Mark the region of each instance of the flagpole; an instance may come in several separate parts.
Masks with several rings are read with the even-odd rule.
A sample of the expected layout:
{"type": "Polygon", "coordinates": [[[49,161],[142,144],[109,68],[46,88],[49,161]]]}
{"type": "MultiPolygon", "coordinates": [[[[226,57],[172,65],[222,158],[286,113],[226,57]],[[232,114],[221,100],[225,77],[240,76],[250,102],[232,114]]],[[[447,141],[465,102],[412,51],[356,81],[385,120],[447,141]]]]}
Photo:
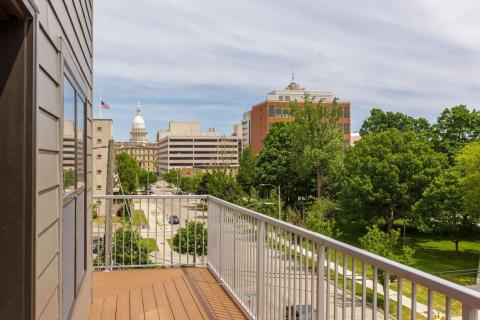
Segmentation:
{"type": "Polygon", "coordinates": [[[100,98],[99,109],[100,109],[99,111],[100,115],[99,113],[99,118],[102,119],[102,104],[101,106],[102,98],[102,94],[100,89],[100,98]]]}

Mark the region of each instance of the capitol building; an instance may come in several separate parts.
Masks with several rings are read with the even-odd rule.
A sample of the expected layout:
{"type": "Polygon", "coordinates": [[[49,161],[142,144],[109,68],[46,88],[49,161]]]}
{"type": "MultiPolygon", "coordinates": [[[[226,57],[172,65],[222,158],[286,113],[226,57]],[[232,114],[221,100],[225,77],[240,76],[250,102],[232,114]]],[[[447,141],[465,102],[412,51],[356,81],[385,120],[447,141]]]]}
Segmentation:
{"type": "Polygon", "coordinates": [[[132,122],[130,134],[130,138],[128,142],[115,142],[115,153],[117,154],[122,152],[126,152],[135,158],[141,168],[153,172],[157,172],[157,156],[158,152],[157,143],[155,142],[148,141],[148,130],[146,129],[145,122],[141,114],[141,106],[139,102],[137,102],[136,111],[136,115],[132,122]]]}

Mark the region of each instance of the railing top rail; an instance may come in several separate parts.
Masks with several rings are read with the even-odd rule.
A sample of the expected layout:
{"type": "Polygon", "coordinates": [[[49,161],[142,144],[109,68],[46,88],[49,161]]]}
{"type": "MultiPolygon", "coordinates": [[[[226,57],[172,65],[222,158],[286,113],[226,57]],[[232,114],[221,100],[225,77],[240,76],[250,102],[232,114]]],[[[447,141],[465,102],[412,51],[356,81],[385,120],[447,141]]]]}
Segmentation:
{"type": "Polygon", "coordinates": [[[209,197],[205,195],[95,195],[94,194],[93,199],[100,200],[104,199],[106,200],[110,200],[135,199],[133,200],[140,199],[206,199],[209,197]]]}
{"type": "Polygon", "coordinates": [[[480,308],[480,292],[465,287],[422,271],[413,268],[385,258],[339,241],[291,224],[231,203],[213,196],[206,196],[211,200],[225,206],[243,213],[258,220],[292,233],[319,244],[339,251],[358,260],[365,262],[387,272],[391,273],[420,285],[441,293],[453,299],[458,300],[471,307],[480,308]]]}

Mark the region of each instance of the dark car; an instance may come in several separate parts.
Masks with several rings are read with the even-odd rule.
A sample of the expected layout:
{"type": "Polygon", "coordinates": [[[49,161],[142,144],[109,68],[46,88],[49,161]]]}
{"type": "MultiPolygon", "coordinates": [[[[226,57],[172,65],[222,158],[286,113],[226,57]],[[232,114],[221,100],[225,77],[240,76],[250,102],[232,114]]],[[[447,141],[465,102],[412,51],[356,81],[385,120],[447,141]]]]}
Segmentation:
{"type": "Polygon", "coordinates": [[[316,313],[314,308],[310,305],[298,305],[294,306],[290,305],[291,306],[286,306],[285,311],[285,315],[284,319],[287,320],[298,320],[311,319],[315,319],[316,317],[316,313]]]}
{"type": "Polygon", "coordinates": [[[172,193],[175,195],[182,195],[182,191],[180,190],[174,190],[172,193]]]}
{"type": "Polygon", "coordinates": [[[154,195],[156,193],[154,191],[150,190],[148,190],[148,194],[150,195],[154,195]]]}
{"type": "Polygon", "coordinates": [[[169,224],[179,224],[180,222],[180,220],[178,216],[176,215],[171,215],[169,218],[169,224]]]}

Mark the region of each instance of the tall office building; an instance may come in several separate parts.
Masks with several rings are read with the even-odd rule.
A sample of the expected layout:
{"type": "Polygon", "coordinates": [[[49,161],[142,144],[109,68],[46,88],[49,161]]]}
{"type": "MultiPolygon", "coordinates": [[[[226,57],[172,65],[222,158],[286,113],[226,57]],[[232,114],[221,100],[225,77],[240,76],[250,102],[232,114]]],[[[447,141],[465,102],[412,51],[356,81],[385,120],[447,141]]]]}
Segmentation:
{"type": "Polygon", "coordinates": [[[168,130],[159,131],[157,134],[158,144],[158,172],[162,173],[172,169],[176,169],[181,170],[184,174],[191,175],[197,171],[207,171],[215,169],[220,169],[235,170],[238,166],[238,158],[241,141],[240,137],[232,136],[222,136],[217,134],[214,128],[210,128],[207,132],[200,131],[200,124],[197,122],[170,122],[168,130]]]}
{"type": "Polygon", "coordinates": [[[242,150],[248,147],[251,143],[251,111],[248,111],[243,114],[241,125],[242,123],[242,150]]]}
{"type": "MultiPolygon", "coordinates": [[[[113,139],[112,132],[112,119],[93,119],[93,128],[92,132],[93,136],[93,145],[92,149],[93,155],[93,195],[105,195],[106,193],[108,156],[108,151],[109,141],[113,139]]],[[[97,212],[100,216],[105,214],[105,200],[102,200],[97,208],[97,212]]]]}
{"type": "MultiPolygon", "coordinates": [[[[304,103],[304,97],[307,93],[314,103],[322,102],[325,106],[331,106],[333,102],[334,96],[331,92],[325,91],[313,91],[302,88],[295,82],[292,74],[292,81],[284,90],[275,90],[267,94],[266,99],[252,107],[250,118],[251,133],[250,142],[254,153],[258,154],[264,146],[264,140],[274,122],[291,120],[288,108],[289,101],[296,101],[301,108],[304,103]]],[[[338,101],[338,105],[341,109],[341,117],[338,124],[344,134],[344,145],[350,145],[350,102],[344,101],[338,101]]]]}

